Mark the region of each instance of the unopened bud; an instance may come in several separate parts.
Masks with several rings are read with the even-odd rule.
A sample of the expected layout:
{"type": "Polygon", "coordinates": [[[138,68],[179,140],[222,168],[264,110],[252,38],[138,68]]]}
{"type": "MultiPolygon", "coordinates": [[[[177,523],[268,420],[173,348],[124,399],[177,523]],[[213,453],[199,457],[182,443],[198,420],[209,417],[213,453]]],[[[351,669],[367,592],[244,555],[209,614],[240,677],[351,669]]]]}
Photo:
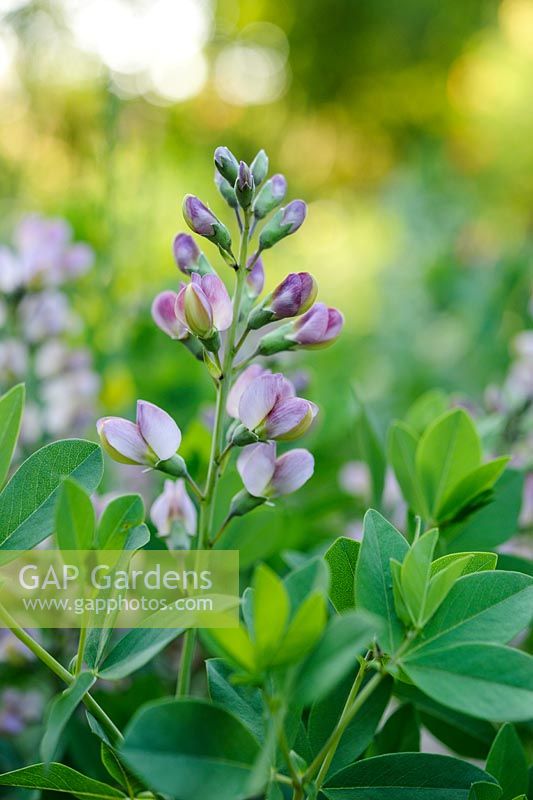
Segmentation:
{"type": "Polygon", "coordinates": [[[294,200],[285,207],[278,210],[271,220],[267,223],[261,232],[259,239],[259,244],[260,250],[269,249],[285,237],[297,231],[304,222],[307,208],[305,202],[301,200],[294,200]]]}
{"type": "Polygon", "coordinates": [[[268,173],[269,159],[263,148],[256,155],[250,166],[254,180],[256,188],[262,183],[268,173]]]}
{"type": "Polygon", "coordinates": [[[233,187],[238,175],[239,163],[231,151],[226,146],[221,146],[216,148],[214,155],[214,160],[216,168],[223,178],[225,178],[233,187]]]}
{"type": "Polygon", "coordinates": [[[239,167],[238,176],[235,183],[235,193],[240,206],[244,209],[249,208],[252,202],[254,194],[254,179],[250,168],[245,162],[241,161],[239,167]]]}
{"type": "Polygon", "coordinates": [[[281,204],[287,192],[287,182],[285,178],[282,174],[276,174],[266,182],[257,195],[254,202],[253,207],[254,216],[258,219],[262,219],[271,211],[281,204]]]}
{"type": "Polygon", "coordinates": [[[236,209],[240,206],[233,186],[217,171],[216,170],[214,179],[218,190],[225,201],[231,208],[236,209]]]}

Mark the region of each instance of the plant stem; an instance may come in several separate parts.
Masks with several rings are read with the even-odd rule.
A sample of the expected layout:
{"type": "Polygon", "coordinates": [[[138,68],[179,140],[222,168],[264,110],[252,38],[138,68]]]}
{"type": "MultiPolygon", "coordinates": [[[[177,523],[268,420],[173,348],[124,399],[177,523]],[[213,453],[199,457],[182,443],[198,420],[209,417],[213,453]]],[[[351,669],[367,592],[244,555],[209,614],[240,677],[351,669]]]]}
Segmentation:
{"type": "MultiPolygon", "coordinates": [[[[241,238],[236,280],[233,298],[233,319],[227,337],[220,379],[218,383],[214,424],[211,443],[211,449],[205,488],[200,497],[200,509],[196,549],[202,550],[210,544],[210,536],[212,528],[217,486],[220,470],[220,465],[224,451],[224,424],[226,403],[232,380],[232,370],[236,335],[238,327],[244,284],[246,276],[246,263],[250,220],[249,213],[245,212],[241,238]]],[[[185,633],[176,691],[176,696],[186,696],[189,692],[196,637],[196,630],[191,628],[185,633]]]]}
{"type": "MultiPolygon", "coordinates": [[[[0,617],[13,634],[43,663],[58,677],[68,685],[74,683],[75,677],[65,668],[18,624],[2,605],[0,605],[0,617]]],[[[109,736],[111,742],[117,744],[123,740],[121,732],[93,697],[87,692],[84,697],[83,701],[88,711],[92,714],[109,736]]]]}
{"type": "Polygon", "coordinates": [[[368,666],[367,662],[363,662],[357,674],[340,717],[334,729],[326,742],[309,767],[306,773],[306,778],[311,779],[317,772],[316,785],[319,789],[325,779],[341,739],[347,727],[357,712],[372,693],[384,677],[383,673],[376,673],[360,692],[360,689],[368,666]]]}
{"type": "Polygon", "coordinates": [[[80,630],[79,641],[77,653],[74,673],[76,676],[80,674],[82,669],[85,647],[87,636],[87,627],[84,625],[80,630]]]}

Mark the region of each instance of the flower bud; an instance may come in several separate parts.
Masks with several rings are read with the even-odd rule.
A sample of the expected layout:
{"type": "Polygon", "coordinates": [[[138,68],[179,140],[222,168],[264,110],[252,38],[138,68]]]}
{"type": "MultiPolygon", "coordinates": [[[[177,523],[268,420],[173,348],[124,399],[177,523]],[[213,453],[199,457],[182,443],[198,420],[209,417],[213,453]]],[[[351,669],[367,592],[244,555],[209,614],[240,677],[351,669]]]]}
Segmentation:
{"type": "Polygon", "coordinates": [[[239,431],[239,441],[233,441],[240,446],[253,440],[253,435],[264,440],[268,439],[291,440],[306,433],[318,411],[317,405],[305,399],[296,397],[292,384],[283,375],[279,374],[264,374],[254,379],[244,390],[239,402],[239,417],[244,427],[252,436],[246,438],[245,430],[239,431]]]}
{"type": "Polygon", "coordinates": [[[192,195],[186,195],[183,204],[183,213],[185,220],[191,229],[196,233],[205,237],[209,240],[216,244],[223,250],[227,252],[231,252],[231,236],[228,229],[204,203],[196,197],[192,195]]]}
{"type": "Polygon", "coordinates": [[[239,167],[238,176],[235,183],[235,193],[240,206],[244,209],[249,208],[252,202],[254,194],[254,179],[250,168],[245,162],[241,161],[239,167]]]}
{"type": "Polygon", "coordinates": [[[267,155],[263,148],[261,149],[254,158],[250,166],[254,180],[255,187],[258,187],[263,181],[265,179],[268,172],[269,160],[267,155]]]}
{"type": "Polygon", "coordinates": [[[215,272],[204,255],[200,250],[192,236],[185,233],[176,234],[173,244],[173,253],[175,261],[178,267],[184,274],[189,275],[196,272],[202,275],[215,272]]]}
{"type": "Polygon", "coordinates": [[[238,175],[239,163],[230,150],[226,146],[221,146],[216,148],[214,155],[214,160],[216,168],[223,178],[232,186],[234,185],[238,175]]]}
{"type": "Polygon", "coordinates": [[[210,339],[214,333],[225,330],[231,325],[232,317],[232,304],[224,284],[217,275],[210,275],[200,276],[194,273],[189,284],[182,287],[176,298],[175,312],[178,319],[191,333],[203,340],[210,339]]]}
{"type": "Polygon", "coordinates": [[[177,293],[172,291],[164,291],[156,296],[152,304],[151,312],[153,320],[160,329],[173,339],[178,339],[182,340],[188,336],[188,330],[178,319],[175,312],[177,293]]]}
{"type": "Polygon", "coordinates": [[[265,279],[263,262],[261,257],[256,258],[254,262],[253,256],[248,259],[248,265],[253,264],[246,277],[246,288],[248,296],[252,299],[254,299],[262,293],[264,286],[265,279]]]}
{"type": "Polygon", "coordinates": [[[307,311],[314,302],[318,288],[315,279],[307,272],[289,274],[282,283],[278,285],[271,294],[266,297],[259,307],[253,310],[248,321],[248,328],[257,329],[273,321],[296,316],[307,311]]]}
{"type": "Polygon", "coordinates": [[[138,400],[136,422],[117,417],[107,417],[99,419],[96,426],[103,447],[115,461],[126,464],[155,466],[160,462],[172,458],[178,449],[181,442],[181,432],[172,418],[163,410],[151,403],[138,400]]]}
{"type": "Polygon", "coordinates": [[[262,250],[270,248],[287,236],[297,231],[304,222],[307,208],[305,202],[301,200],[294,200],[285,207],[278,210],[274,216],[265,226],[261,232],[259,239],[259,249],[262,250]]]}
{"type": "Polygon", "coordinates": [[[230,207],[234,209],[238,209],[239,205],[235,191],[232,185],[216,170],[214,179],[218,190],[223,198],[230,207]]]}
{"type": "Polygon", "coordinates": [[[258,193],[253,204],[253,212],[256,219],[262,219],[282,202],[287,192],[287,182],[285,178],[282,174],[274,174],[264,185],[258,193]]]}
{"type": "Polygon", "coordinates": [[[341,312],[334,308],[329,308],[322,303],[317,303],[300,318],[280,327],[264,336],[258,347],[257,354],[264,356],[271,356],[277,353],[297,348],[308,349],[318,349],[327,347],[335,342],[340,334],[344,323],[344,318],[341,312]]]}
{"type": "Polygon", "coordinates": [[[150,516],[160,536],[167,536],[172,533],[185,533],[189,536],[195,536],[197,524],[197,511],[186,490],[184,479],[176,480],[165,480],[163,493],[157,497],[151,508],[150,516]]]}
{"type": "MultiPolygon", "coordinates": [[[[280,458],[276,458],[276,445],[272,442],[249,445],[243,449],[237,461],[237,468],[246,490],[252,497],[261,498],[268,498],[289,494],[297,490],[307,482],[314,472],[314,458],[306,449],[295,449],[284,454],[280,458]]],[[[244,509],[246,504],[241,500],[244,509]]]]}

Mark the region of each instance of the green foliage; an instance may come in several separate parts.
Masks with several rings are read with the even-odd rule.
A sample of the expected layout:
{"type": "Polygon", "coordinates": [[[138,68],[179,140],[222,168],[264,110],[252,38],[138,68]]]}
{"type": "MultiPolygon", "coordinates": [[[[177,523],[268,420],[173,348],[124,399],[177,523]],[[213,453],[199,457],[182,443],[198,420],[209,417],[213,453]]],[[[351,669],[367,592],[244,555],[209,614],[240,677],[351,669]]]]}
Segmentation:
{"type": "Polygon", "coordinates": [[[95,511],[88,495],[74,480],[66,479],[59,490],[56,508],[56,517],[55,526],[57,542],[61,550],[89,550],[93,545],[95,526],[95,511]]]}
{"type": "Polygon", "coordinates": [[[95,545],[97,549],[119,550],[124,549],[135,549],[141,545],[135,545],[136,538],[146,530],[138,531],[144,520],[145,512],[142,496],[136,494],[121,496],[112,500],[106,505],[99,522],[96,534],[95,545]]]}
{"type": "Polygon", "coordinates": [[[19,433],[24,405],[25,389],[23,384],[18,384],[0,397],[0,489],[5,481],[16,445],[19,433]]]}
{"type": "Polygon", "coordinates": [[[102,475],[103,465],[100,447],[92,442],[74,439],[55,442],[40,449],[22,464],[0,494],[0,516],[2,527],[0,549],[30,549],[39,543],[52,533],[54,526],[54,508],[59,488],[66,477],[71,477],[88,492],[94,491],[99,484],[102,475]]]}
{"type": "Polygon", "coordinates": [[[334,606],[339,613],[354,607],[355,601],[355,571],[360,547],[360,543],[346,537],[339,537],[328,549],[324,557],[330,571],[330,598],[334,606]]]}
{"type": "Polygon", "coordinates": [[[92,800],[115,800],[115,798],[126,798],[124,792],[111,786],[86,776],[67,766],[57,763],[50,764],[37,764],[0,775],[0,785],[70,794],[80,798],[88,798],[92,800]]]}
{"type": "Polygon", "coordinates": [[[385,481],[386,459],[384,449],[378,434],[365,406],[356,398],[357,407],[355,421],[355,428],[359,452],[369,468],[371,479],[371,493],[372,505],[379,507],[381,502],[385,481]]]}
{"type": "Polygon", "coordinates": [[[70,718],[84,697],[96,680],[95,676],[88,672],[83,672],[78,675],[70,686],[53,700],[48,716],[45,733],[41,743],[41,755],[45,763],[51,762],[57,754],[57,749],[62,734],[70,718]]]}
{"type": "Polygon", "coordinates": [[[323,791],[328,800],[396,800],[404,794],[411,800],[433,800],[440,795],[450,800],[468,800],[471,783],[479,781],[490,782],[490,776],[471,764],[447,756],[412,753],[399,753],[401,754],[379,756],[358,762],[333,775],[324,787],[323,791]]]}
{"type": "Polygon", "coordinates": [[[205,701],[189,699],[185,700],[166,700],[146,705],[134,718],[127,729],[120,752],[137,775],[156,791],[172,795],[184,800],[196,800],[200,795],[215,796],[221,800],[235,800],[240,797],[246,797],[246,788],[254,762],[260,752],[258,742],[249,731],[238,719],[223,708],[205,701]]]}
{"type": "MultiPolygon", "coordinates": [[[[116,642],[98,666],[98,676],[110,680],[116,680],[126,677],[142,667],[158,654],[168,644],[177,638],[184,631],[180,629],[155,629],[142,628],[131,630],[116,642]]],[[[97,667],[97,662],[88,662],[90,666],[97,667]]]]}
{"type": "Polygon", "coordinates": [[[486,762],[486,771],[496,779],[502,788],[503,792],[501,800],[511,800],[520,795],[525,795],[528,789],[529,780],[528,765],[522,745],[514,727],[509,724],[504,724],[500,729],[493,743],[486,762]]]}

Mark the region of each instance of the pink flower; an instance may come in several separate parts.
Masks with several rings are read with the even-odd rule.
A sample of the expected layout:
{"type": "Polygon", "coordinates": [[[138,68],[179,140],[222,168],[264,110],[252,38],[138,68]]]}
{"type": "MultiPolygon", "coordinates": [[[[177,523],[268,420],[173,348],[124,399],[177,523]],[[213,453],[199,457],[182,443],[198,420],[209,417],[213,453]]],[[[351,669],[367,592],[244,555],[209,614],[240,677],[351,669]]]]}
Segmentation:
{"type": "Polygon", "coordinates": [[[253,256],[248,259],[248,270],[246,278],[247,291],[250,297],[255,298],[259,296],[263,291],[265,279],[263,262],[261,257],[258,257],[250,268],[253,258],[253,256]]]}
{"type": "Polygon", "coordinates": [[[181,523],[186,533],[190,536],[195,536],[197,524],[197,511],[186,490],[185,482],[182,478],[176,481],[165,480],[163,493],[153,502],[150,514],[152,521],[156,527],[160,536],[168,536],[172,531],[176,523],[181,523]]]}
{"type": "Polygon", "coordinates": [[[175,292],[170,290],[162,292],[156,296],[152,304],[151,312],[153,320],[160,329],[173,339],[183,339],[187,337],[188,333],[187,327],[182,324],[176,315],[176,302],[179,295],[175,292]]]}
{"type": "Polygon", "coordinates": [[[235,419],[239,419],[239,404],[243,393],[254,380],[262,375],[271,374],[270,370],[264,368],[258,364],[251,364],[239,375],[229,392],[226,405],[226,409],[228,414],[235,419]]]}
{"type": "Polygon", "coordinates": [[[146,401],[138,400],[137,405],[136,423],[117,417],[105,417],[98,420],[97,429],[103,447],[113,459],[121,463],[153,466],[172,457],[178,449],[181,442],[181,434],[180,430],[174,421],[166,412],[155,405],[146,401]]]}
{"type": "Polygon", "coordinates": [[[329,345],[340,335],[344,322],[344,318],[341,312],[334,308],[329,308],[322,303],[316,303],[310,310],[292,324],[292,332],[286,336],[302,347],[321,347],[329,345]]]}
{"type": "Polygon", "coordinates": [[[318,411],[317,405],[305,399],[296,397],[293,385],[283,375],[279,374],[264,374],[254,379],[243,392],[239,402],[239,418],[245,427],[261,438],[270,439],[291,440],[305,433],[311,424],[318,411]]]}
{"type": "Polygon", "coordinates": [[[209,274],[201,276],[197,274],[192,274],[190,283],[180,289],[176,299],[175,308],[176,317],[189,331],[200,338],[207,338],[217,331],[223,331],[230,327],[232,320],[232,304],[225,286],[218,276],[209,274]]]}
{"type": "Polygon", "coordinates": [[[289,494],[296,491],[307,482],[314,472],[314,459],[311,453],[304,449],[295,449],[276,459],[276,443],[270,442],[249,445],[243,449],[237,461],[237,468],[246,489],[250,494],[256,497],[275,497],[289,494]]]}

